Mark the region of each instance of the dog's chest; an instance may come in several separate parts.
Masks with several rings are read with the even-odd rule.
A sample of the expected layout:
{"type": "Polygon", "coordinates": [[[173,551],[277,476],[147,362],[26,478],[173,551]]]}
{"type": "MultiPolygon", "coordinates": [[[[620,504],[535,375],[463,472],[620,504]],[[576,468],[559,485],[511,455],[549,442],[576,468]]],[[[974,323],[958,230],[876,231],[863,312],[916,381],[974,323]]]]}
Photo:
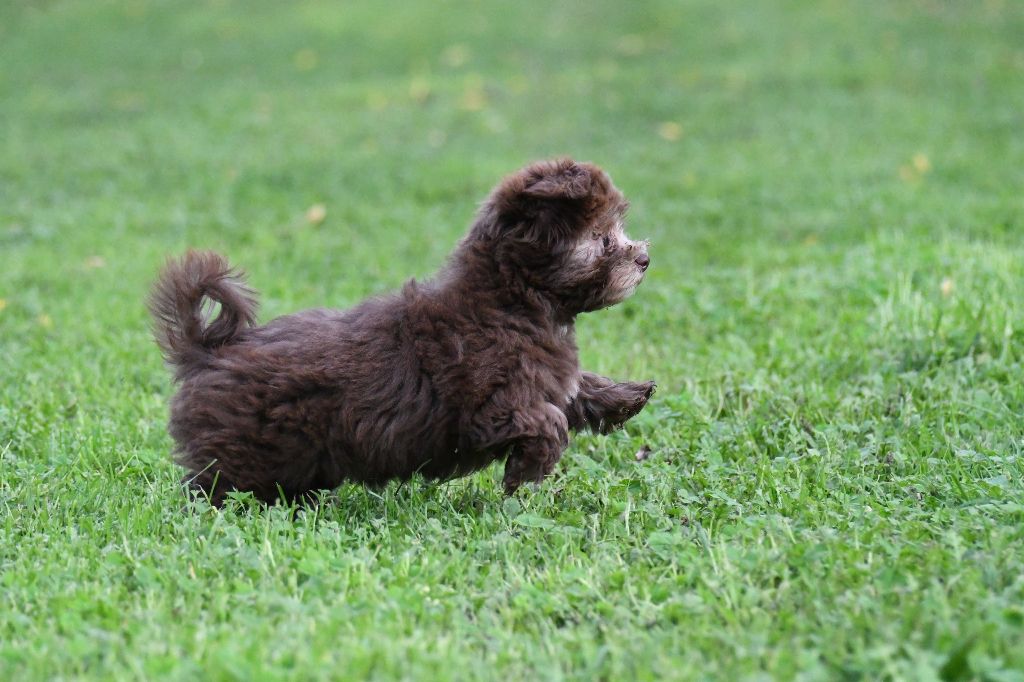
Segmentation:
{"type": "Polygon", "coordinates": [[[566,383],[565,395],[563,401],[563,405],[567,405],[574,401],[579,393],[580,385],[580,375],[578,371],[575,371],[566,383]]]}
{"type": "Polygon", "coordinates": [[[580,389],[580,374],[578,362],[578,356],[574,341],[573,328],[569,325],[563,325],[556,329],[555,347],[558,349],[547,358],[554,390],[549,398],[552,403],[563,406],[567,405],[575,399],[580,389]]]}

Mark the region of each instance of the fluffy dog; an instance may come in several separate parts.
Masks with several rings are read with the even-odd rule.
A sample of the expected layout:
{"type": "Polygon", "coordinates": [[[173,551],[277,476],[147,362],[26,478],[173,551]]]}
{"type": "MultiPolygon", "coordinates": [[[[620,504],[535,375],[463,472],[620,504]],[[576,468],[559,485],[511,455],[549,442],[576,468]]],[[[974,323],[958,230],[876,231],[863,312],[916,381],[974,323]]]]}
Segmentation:
{"type": "Polygon", "coordinates": [[[180,387],[171,404],[169,431],[176,443],[176,461],[189,471],[183,480],[219,506],[231,490],[250,491],[262,501],[294,500],[349,480],[374,485],[419,474],[432,480],[463,476],[505,457],[504,488],[509,495],[525,482],[538,482],[551,472],[568,444],[570,431],[586,428],[605,434],[641,411],[654,390],[654,382],[615,382],[579,368],[573,321],[578,314],[614,305],[634,293],[650,263],[647,242],[630,241],[622,228],[628,204],[603,171],[594,165],[563,160],[535,163],[504,179],[483,203],[470,230],[433,281],[410,281],[397,294],[370,299],[349,310],[310,309],[256,326],[256,295],[219,254],[192,251],[166,266],[150,297],[155,337],[180,387]],[[221,310],[212,322],[206,312],[213,301],[221,310]]]}

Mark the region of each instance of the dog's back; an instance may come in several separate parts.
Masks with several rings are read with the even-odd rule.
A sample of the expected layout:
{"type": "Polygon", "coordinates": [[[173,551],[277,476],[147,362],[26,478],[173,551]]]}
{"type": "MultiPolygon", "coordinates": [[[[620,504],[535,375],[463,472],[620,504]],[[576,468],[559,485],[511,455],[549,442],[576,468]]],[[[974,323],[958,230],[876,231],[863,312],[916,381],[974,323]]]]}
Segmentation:
{"type": "MultiPolygon", "coordinates": [[[[189,365],[178,372],[182,384],[171,405],[170,432],[177,444],[177,461],[189,471],[185,479],[219,503],[229,490],[250,490],[260,499],[295,498],[311,490],[332,488],[347,480],[379,485],[393,478],[406,478],[420,470],[439,478],[456,472],[455,462],[447,462],[457,447],[457,407],[442,398],[430,377],[419,365],[415,334],[410,333],[409,310],[419,296],[390,296],[372,299],[348,311],[311,310],[280,317],[263,326],[246,326],[220,345],[180,349],[175,357],[188,358],[189,365]]],[[[192,333],[201,339],[203,327],[192,333]]]]}

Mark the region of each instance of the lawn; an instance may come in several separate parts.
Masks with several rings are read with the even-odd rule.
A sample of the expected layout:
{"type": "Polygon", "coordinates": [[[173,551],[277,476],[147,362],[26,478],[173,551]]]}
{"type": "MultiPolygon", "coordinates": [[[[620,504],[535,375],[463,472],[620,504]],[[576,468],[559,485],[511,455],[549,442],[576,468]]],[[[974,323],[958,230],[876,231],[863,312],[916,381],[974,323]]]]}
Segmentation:
{"type": "Polygon", "coordinates": [[[41,1],[14,0],[0,11],[0,679],[805,679],[1024,680],[1024,8],[1016,2],[516,2],[41,1]],[[616,378],[657,379],[660,390],[646,411],[616,435],[576,437],[552,480],[505,499],[497,467],[443,486],[417,480],[375,492],[347,485],[304,512],[234,500],[225,511],[185,507],[165,428],[171,384],[149,332],[143,298],[165,257],[193,246],[220,250],[246,269],[263,299],[262,320],[313,305],[343,306],[434,272],[469,223],[476,205],[499,178],[534,158],[569,155],[604,165],[632,202],[630,233],[652,239],[652,269],[632,300],[578,321],[583,365],[616,378]]]}

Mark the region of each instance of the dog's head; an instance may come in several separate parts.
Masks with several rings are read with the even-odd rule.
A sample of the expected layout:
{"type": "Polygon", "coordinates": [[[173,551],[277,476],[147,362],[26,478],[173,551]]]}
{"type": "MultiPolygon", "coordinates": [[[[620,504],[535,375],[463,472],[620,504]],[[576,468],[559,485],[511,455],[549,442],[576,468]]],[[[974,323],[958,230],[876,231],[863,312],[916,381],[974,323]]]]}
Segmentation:
{"type": "Polygon", "coordinates": [[[466,243],[487,252],[503,276],[518,278],[528,287],[546,297],[561,310],[573,315],[614,305],[631,295],[642,280],[650,262],[647,243],[630,240],[626,235],[624,225],[628,203],[606,174],[597,166],[565,159],[535,163],[508,177],[496,187],[482,207],[466,243]]]}

